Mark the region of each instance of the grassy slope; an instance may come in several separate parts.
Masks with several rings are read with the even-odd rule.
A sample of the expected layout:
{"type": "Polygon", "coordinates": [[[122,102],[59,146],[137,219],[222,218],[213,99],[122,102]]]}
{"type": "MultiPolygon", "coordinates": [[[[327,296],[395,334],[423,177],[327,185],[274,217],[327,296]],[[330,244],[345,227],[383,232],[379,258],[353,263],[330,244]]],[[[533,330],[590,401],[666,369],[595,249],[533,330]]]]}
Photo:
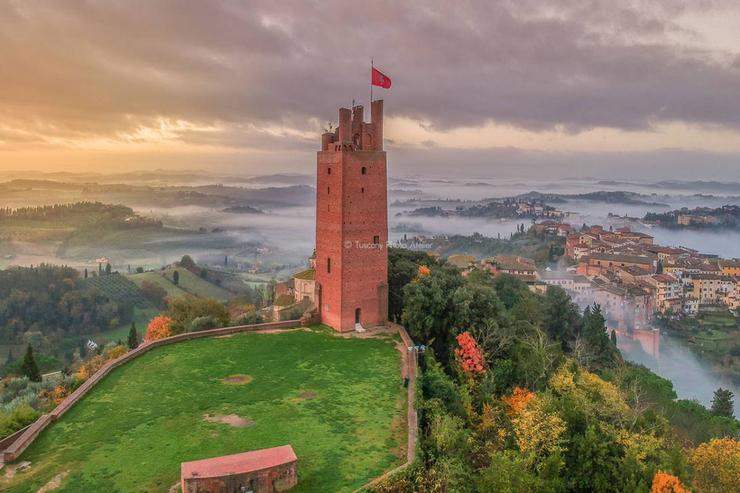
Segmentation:
{"type": "Polygon", "coordinates": [[[186,269],[180,268],[176,269],[170,267],[163,271],[156,271],[130,275],[129,278],[140,286],[144,279],[157,284],[165,289],[170,297],[175,297],[184,295],[189,293],[199,297],[208,297],[223,301],[233,298],[234,294],[210,282],[199,277],[186,269]],[[179,285],[175,285],[173,281],[173,274],[174,270],[179,271],[179,285]]]}
{"type": "Polygon", "coordinates": [[[20,459],[32,461],[30,472],[18,474],[11,482],[0,478],[0,490],[16,493],[34,492],[61,471],[70,471],[58,492],[99,491],[163,491],[179,480],[179,462],[291,443],[299,458],[299,486],[293,491],[349,491],[402,461],[396,455],[403,444],[403,390],[399,375],[399,357],[392,339],[344,339],[322,331],[299,331],[280,334],[242,334],[227,338],[203,339],[160,348],[116,370],[56,424],[51,425],[20,459]],[[205,413],[236,414],[256,421],[252,427],[238,428],[202,420],[205,413]],[[225,385],[219,380],[232,374],[246,374],[255,378],[249,385],[225,385]],[[317,393],[314,399],[300,399],[304,390],[317,393]]]}
{"type": "MultiPolygon", "coordinates": [[[[131,325],[130,322],[113,329],[88,336],[97,342],[114,342],[120,340],[125,344],[127,340],[131,325]]],[[[160,310],[153,308],[135,308],[133,320],[135,323],[140,340],[142,338],[148,324],[151,319],[159,314],[160,310]]]]}

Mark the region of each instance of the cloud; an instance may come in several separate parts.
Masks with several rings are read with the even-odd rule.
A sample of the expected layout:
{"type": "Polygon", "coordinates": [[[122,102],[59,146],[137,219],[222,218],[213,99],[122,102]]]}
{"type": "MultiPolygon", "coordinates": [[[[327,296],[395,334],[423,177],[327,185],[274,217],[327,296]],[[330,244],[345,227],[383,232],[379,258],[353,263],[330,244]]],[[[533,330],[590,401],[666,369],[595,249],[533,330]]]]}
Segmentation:
{"type": "Polygon", "coordinates": [[[394,87],[385,94],[389,116],[410,118],[438,132],[497,123],[536,132],[555,130],[575,134],[599,127],[648,132],[661,123],[675,122],[740,131],[740,46],[713,45],[705,33],[688,21],[695,15],[740,16],[740,7],[730,2],[568,0],[564,1],[503,0],[447,2],[308,2],[296,1],[202,2],[198,1],[124,2],[10,2],[0,11],[0,119],[15,133],[59,145],[87,140],[94,142],[175,141],[196,146],[287,150],[307,147],[324,122],[336,120],[336,106],[367,98],[368,67],[371,56],[393,79],[394,87]],[[175,124],[162,131],[162,121],[175,124]]]}

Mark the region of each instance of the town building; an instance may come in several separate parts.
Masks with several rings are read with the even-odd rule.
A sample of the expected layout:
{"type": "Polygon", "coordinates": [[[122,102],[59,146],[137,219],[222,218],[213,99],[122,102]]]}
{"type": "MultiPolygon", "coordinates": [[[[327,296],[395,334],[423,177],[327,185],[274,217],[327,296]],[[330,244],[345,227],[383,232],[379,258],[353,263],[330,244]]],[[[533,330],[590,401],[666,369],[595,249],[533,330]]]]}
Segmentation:
{"type": "Polygon", "coordinates": [[[482,268],[489,271],[492,275],[496,276],[502,274],[512,275],[526,282],[531,281],[537,281],[539,278],[534,260],[519,256],[498,255],[484,260],[480,263],[482,268]]]}
{"type": "Polygon", "coordinates": [[[721,273],[726,276],[740,277],[740,259],[735,258],[733,259],[722,259],[718,260],[718,265],[721,269],[721,273]]]}
{"type": "Polygon", "coordinates": [[[647,278],[647,282],[653,286],[655,290],[655,299],[654,303],[656,310],[662,313],[672,312],[673,313],[679,313],[682,308],[683,287],[681,281],[677,278],[669,274],[656,274],[647,278]]]}

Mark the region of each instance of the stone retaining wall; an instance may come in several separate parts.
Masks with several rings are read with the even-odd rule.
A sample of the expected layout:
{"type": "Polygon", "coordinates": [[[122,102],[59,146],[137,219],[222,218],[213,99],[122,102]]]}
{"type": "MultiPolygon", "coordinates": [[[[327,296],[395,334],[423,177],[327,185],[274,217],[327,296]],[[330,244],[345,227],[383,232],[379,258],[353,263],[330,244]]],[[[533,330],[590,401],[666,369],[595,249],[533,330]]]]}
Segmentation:
{"type": "Polygon", "coordinates": [[[184,333],[143,344],[116,359],[106,362],[101,368],[61,402],[57,407],[48,414],[44,414],[29,426],[3,439],[0,443],[0,462],[10,462],[16,460],[21,454],[38,436],[47,426],[58,419],[84,396],[95,385],[114,369],[139,356],[157,347],[194,339],[269,329],[282,329],[295,327],[300,325],[300,320],[289,320],[285,321],[212,329],[196,332],[184,333]]]}
{"type": "Polygon", "coordinates": [[[407,455],[405,463],[393,469],[370,481],[352,493],[362,492],[370,490],[383,481],[408,467],[415,460],[418,436],[418,416],[415,408],[416,390],[416,381],[418,370],[417,354],[415,350],[407,350],[415,346],[411,338],[403,326],[395,324],[389,324],[397,329],[403,342],[404,348],[403,361],[406,366],[406,373],[409,379],[407,390],[407,423],[408,427],[407,440],[407,455]]]}

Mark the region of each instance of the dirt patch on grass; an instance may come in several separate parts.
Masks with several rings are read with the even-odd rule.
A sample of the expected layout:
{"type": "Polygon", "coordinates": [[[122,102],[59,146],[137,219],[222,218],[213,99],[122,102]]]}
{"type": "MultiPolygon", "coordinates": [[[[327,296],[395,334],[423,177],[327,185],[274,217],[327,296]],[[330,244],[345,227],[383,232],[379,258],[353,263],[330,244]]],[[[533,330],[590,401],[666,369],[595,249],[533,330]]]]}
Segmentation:
{"type": "Polygon", "coordinates": [[[222,383],[230,385],[245,385],[250,383],[254,380],[250,375],[236,374],[238,375],[233,375],[226,377],[221,380],[222,383]]]}
{"type": "Polygon", "coordinates": [[[305,400],[311,400],[316,398],[317,397],[317,393],[313,391],[307,390],[308,391],[304,391],[300,394],[299,395],[300,399],[305,400]]]}
{"type": "Polygon", "coordinates": [[[56,475],[47,483],[38,490],[37,489],[37,493],[46,493],[54,490],[60,487],[61,483],[65,477],[69,474],[69,471],[65,471],[56,475]]]}
{"type": "Polygon", "coordinates": [[[254,421],[234,414],[226,415],[219,415],[205,414],[203,417],[204,420],[213,423],[217,423],[226,424],[233,427],[242,428],[254,425],[254,421]]]}
{"type": "Polygon", "coordinates": [[[23,461],[16,464],[7,464],[6,466],[5,477],[9,479],[14,477],[16,473],[28,470],[30,468],[31,462],[27,461],[23,461]]]}

